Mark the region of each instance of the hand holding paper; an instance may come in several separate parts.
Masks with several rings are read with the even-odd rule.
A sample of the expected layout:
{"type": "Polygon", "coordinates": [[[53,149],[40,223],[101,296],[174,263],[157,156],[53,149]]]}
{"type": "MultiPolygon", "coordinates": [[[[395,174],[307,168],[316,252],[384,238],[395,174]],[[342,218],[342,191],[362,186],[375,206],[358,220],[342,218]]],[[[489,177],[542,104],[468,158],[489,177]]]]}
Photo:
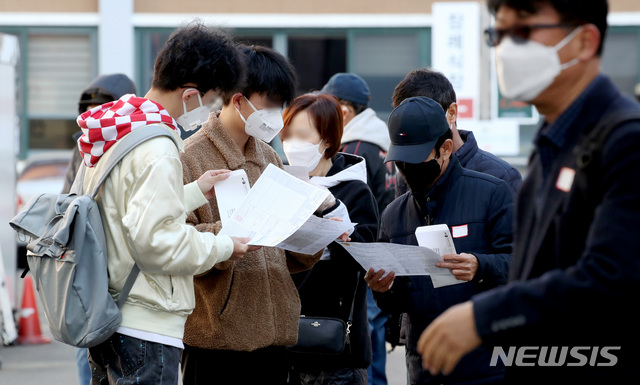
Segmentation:
{"type": "Polygon", "coordinates": [[[456,279],[466,281],[471,281],[476,275],[478,268],[478,260],[474,255],[466,253],[462,253],[460,254],[453,254],[443,255],[443,262],[436,263],[436,267],[450,269],[452,274],[454,275],[456,279]]]}
{"type": "Polygon", "coordinates": [[[208,201],[214,197],[213,190],[215,184],[226,179],[230,176],[230,170],[209,170],[204,173],[197,181],[198,186],[205,197],[208,201]]]}
{"type": "Polygon", "coordinates": [[[246,175],[243,170],[238,170],[227,180],[216,184],[216,196],[223,227],[219,234],[251,238],[249,245],[272,246],[304,254],[315,254],[356,224],[334,221],[313,216],[314,212],[330,194],[328,190],[319,188],[297,178],[270,164],[252,187],[242,183],[246,175]]]}
{"type": "MultiPolygon", "coordinates": [[[[349,231],[346,231],[340,235],[337,239],[339,239],[344,242],[348,242],[351,241],[351,238],[349,237],[350,233],[349,231]]],[[[341,222],[345,222],[341,219],[343,218],[336,217],[333,217],[329,219],[334,221],[341,222]]],[[[354,224],[353,224],[354,226],[356,225],[354,224]]]]}
{"type": "Polygon", "coordinates": [[[371,290],[378,292],[386,292],[392,288],[395,277],[395,273],[393,272],[386,274],[385,270],[383,269],[376,271],[372,268],[370,268],[365,275],[364,279],[367,283],[371,290]]]}
{"type": "Polygon", "coordinates": [[[437,225],[418,227],[416,230],[416,237],[420,246],[429,248],[437,253],[441,256],[432,264],[430,264],[429,269],[434,288],[462,283],[466,281],[458,277],[466,277],[470,271],[470,266],[466,263],[470,263],[468,258],[458,256],[448,226],[443,224],[437,225]],[[452,272],[452,268],[457,261],[465,262],[461,267],[454,266],[461,271],[457,271],[458,276],[452,272]],[[442,266],[444,255],[448,258],[447,266],[442,266]]]}

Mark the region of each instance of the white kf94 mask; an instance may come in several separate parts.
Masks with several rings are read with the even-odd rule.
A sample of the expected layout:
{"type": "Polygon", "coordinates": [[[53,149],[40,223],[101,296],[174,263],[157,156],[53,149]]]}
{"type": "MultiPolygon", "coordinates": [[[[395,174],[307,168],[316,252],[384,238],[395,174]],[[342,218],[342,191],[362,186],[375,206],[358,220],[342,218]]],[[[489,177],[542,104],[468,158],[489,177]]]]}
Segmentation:
{"type": "Polygon", "coordinates": [[[284,126],[281,110],[278,108],[264,109],[258,110],[245,96],[245,98],[254,111],[246,120],[237,108],[236,109],[240,117],[245,124],[245,132],[249,135],[259,139],[265,142],[271,142],[274,138],[284,126]]]}
{"type": "Polygon", "coordinates": [[[575,58],[567,63],[561,64],[558,55],[558,51],[571,41],[580,31],[582,27],[578,27],[555,46],[546,46],[538,42],[528,40],[521,44],[515,43],[511,36],[506,36],[496,48],[495,54],[498,83],[503,96],[519,101],[530,102],[551,85],[556,77],[564,70],[578,63],[579,59],[575,58]]]}
{"type": "MultiPolygon", "coordinates": [[[[176,121],[185,131],[192,131],[198,128],[208,120],[210,112],[210,109],[206,106],[203,105],[202,100],[200,95],[200,91],[198,91],[197,96],[198,96],[199,106],[192,110],[187,112],[186,104],[183,99],[183,105],[184,113],[177,118],[176,121]]],[[[186,90],[185,89],[185,93],[191,90],[198,90],[191,88],[186,90]]]]}

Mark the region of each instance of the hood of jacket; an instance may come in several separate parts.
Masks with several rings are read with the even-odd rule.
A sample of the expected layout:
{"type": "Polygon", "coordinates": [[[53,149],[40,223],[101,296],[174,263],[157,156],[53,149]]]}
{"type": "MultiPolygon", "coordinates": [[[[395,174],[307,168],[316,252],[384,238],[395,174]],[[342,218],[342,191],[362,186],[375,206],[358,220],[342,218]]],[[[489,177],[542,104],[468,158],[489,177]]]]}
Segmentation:
{"type": "Polygon", "coordinates": [[[358,140],[369,142],[375,144],[385,151],[388,151],[390,144],[390,140],[387,125],[378,117],[373,109],[368,108],[356,116],[344,127],[341,143],[343,144],[358,140]]]}
{"type": "Polygon", "coordinates": [[[345,153],[337,153],[332,160],[333,164],[327,175],[323,177],[315,176],[310,178],[310,182],[315,185],[330,188],[346,181],[359,180],[365,183],[367,182],[367,178],[366,163],[365,159],[359,156],[345,153]]]}
{"type": "Polygon", "coordinates": [[[81,95],[79,102],[79,114],[85,112],[87,107],[93,104],[98,105],[118,99],[127,94],[136,94],[136,87],[132,80],[124,74],[110,74],[108,75],[102,75],[92,81],[85,89],[81,95]]]}

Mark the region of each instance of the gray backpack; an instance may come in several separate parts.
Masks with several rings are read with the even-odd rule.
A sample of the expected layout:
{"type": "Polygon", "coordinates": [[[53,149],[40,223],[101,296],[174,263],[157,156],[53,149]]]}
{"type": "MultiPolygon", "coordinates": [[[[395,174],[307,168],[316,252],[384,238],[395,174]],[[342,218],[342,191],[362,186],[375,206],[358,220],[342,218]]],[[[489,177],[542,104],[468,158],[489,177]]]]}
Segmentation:
{"type": "Polygon", "coordinates": [[[69,194],[41,194],[33,197],[26,205],[9,223],[22,236],[31,238],[27,246],[28,268],[33,276],[51,332],[55,339],[75,347],[93,347],[108,339],[119,327],[122,317],[120,310],[126,299],[139,273],[139,268],[136,264],[126,279],[123,289],[115,302],[108,290],[107,250],[104,230],[99,209],[95,199],[102,185],[113,168],[134,148],[146,140],[161,136],[168,137],[177,143],[175,138],[160,124],[152,124],[132,131],[120,140],[113,148],[107,159],[102,159],[107,165],[91,195],[82,195],[84,172],[84,164],[80,169],[69,194]]]}

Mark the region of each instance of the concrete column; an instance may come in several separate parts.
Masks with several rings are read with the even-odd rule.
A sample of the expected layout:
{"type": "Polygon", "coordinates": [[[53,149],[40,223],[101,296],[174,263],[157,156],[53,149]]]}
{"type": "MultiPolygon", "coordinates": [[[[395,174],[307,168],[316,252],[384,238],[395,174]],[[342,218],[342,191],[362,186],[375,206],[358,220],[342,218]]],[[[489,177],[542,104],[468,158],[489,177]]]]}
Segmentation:
{"type": "Polygon", "coordinates": [[[134,0],[99,0],[99,4],[98,8],[99,14],[98,36],[99,74],[105,74],[122,73],[134,80],[134,65],[135,61],[134,54],[134,31],[133,22],[134,0]]]}
{"type": "Polygon", "coordinates": [[[288,58],[288,38],[286,33],[278,32],[280,33],[274,33],[273,38],[273,48],[284,56],[288,58]]]}

